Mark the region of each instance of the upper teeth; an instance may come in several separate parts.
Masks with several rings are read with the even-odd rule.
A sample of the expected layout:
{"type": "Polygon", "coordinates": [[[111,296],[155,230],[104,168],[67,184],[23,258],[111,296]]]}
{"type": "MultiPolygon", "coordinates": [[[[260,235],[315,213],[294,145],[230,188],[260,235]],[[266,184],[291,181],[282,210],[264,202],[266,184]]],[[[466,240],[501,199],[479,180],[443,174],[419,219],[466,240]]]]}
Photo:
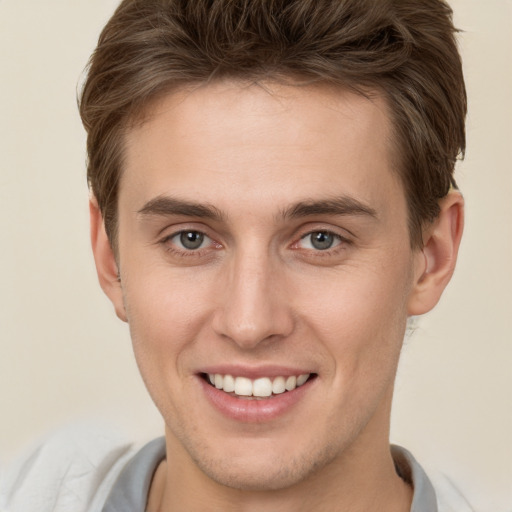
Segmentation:
{"type": "Polygon", "coordinates": [[[298,376],[292,376],[286,377],[280,376],[273,378],[264,377],[253,380],[245,377],[234,377],[230,375],[212,374],[208,374],[209,382],[217,388],[229,393],[233,391],[236,395],[245,396],[268,397],[274,394],[280,394],[286,391],[291,391],[298,387],[303,385],[308,379],[311,374],[302,374],[298,376]]]}

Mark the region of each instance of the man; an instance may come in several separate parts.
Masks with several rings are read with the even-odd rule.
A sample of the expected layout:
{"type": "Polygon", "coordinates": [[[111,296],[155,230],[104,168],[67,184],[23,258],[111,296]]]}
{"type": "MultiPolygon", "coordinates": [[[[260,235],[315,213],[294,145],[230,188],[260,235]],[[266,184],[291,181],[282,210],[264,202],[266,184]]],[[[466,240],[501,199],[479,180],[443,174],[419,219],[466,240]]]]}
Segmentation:
{"type": "Polygon", "coordinates": [[[436,511],[445,498],[436,494],[423,470],[406,450],[389,446],[389,422],[394,379],[408,318],[429,311],[438,301],[453,272],[463,225],[463,201],[452,177],[456,157],[464,151],[465,90],[449,7],[441,0],[362,1],[358,0],[226,1],[124,0],[102,32],[81,96],[80,110],[88,135],[88,175],[91,188],[91,238],[100,283],[120,319],[128,323],[141,375],[166,424],[165,440],[157,440],[107,473],[109,485],[98,485],[94,505],[105,511],[288,510],[343,511],[436,511]]]}

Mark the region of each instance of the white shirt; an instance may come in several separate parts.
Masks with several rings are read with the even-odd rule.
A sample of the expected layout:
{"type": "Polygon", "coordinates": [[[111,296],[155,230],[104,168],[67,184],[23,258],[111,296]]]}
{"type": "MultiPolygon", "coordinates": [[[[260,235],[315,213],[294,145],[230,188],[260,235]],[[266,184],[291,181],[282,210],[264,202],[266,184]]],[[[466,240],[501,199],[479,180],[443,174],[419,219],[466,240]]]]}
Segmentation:
{"type": "MultiPolygon", "coordinates": [[[[165,442],[163,438],[155,440],[139,450],[129,443],[123,443],[114,435],[93,429],[73,428],[55,434],[27,457],[20,460],[0,477],[0,512],[144,512],[151,478],[157,465],[165,456],[165,442]]],[[[433,480],[434,486],[421,467],[407,450],[394,446],[392,452],[398,471],[404,479],[410,479],[414,487],[414,495],[411,512],[472,512],[472,509],[462,495],[445,478],[439,477],[433,480]]]]}

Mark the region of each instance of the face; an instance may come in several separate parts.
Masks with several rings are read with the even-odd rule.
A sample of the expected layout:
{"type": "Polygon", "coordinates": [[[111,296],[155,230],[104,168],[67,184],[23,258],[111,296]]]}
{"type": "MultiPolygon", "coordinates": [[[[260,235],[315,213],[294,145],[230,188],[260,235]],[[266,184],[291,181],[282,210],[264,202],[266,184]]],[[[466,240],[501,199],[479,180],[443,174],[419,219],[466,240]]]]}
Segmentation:
{"type": "Polygon", "coordinates": [[[121,282],[110,298],[129,323],[136,358],[146,385],[167,424],[167,442],[182,467],[196,468],[217,482],[243,489],[284,488],[358,456],[387,448],[392,388],[419,259],[410,248],[404,191],[392,166],[390,123],[384,101],[319,87],[261,86],[226,82],[174,93],[157,102],[144,123],[132,128],[127,135],[125,165],[120,185],[118,260],[121,282]]]}

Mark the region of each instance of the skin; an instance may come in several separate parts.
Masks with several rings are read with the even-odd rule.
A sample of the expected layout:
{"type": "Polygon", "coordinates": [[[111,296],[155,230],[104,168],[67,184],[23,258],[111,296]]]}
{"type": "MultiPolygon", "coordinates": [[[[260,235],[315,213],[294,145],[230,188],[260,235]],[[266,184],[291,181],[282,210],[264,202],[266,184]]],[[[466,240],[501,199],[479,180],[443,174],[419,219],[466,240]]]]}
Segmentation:
{"type": "Polygon", "coordinates": [[[377,96],[372,101],[351,93],[322,87],[295,87],[267,83],[263,86],[224,82],[170,94],[154,104],[143,122],[132,127],[127,134],[124,166],[119,195],[119,235],[116,259],[110,246],[97,205],[91,201],[91,235],[100,283],[112,301],[119,317],[129,323],[135,354],[144,381],[166,424],[167,460],[158,469],[151,488],[148,510],[152,510],[408,511],[412,490],[396,475],[389,449],[389,420],[394,380],[408,315],[419,315],[434,307],[453,272],[462,229],[463,198],[453,191],[441,203],[441,215],[424,233],[424,249],[411,250],[404,190],[392,165],[392,133],[385,101],[377,96]],[[206,398],[197,372],[211,364],[229,364],[252,368],[275,365],[304,369],[317,375],[297,403],[273,420],[250,424],[223,416],[206,398]],[[189,250],[180,243],[180,232],[204,233],[205,239],[199,249],[189,250]],[[321,251],[312,243],[311,232],[332,235],[332,247],[321,251]],[[331,211],[317,211],[303,206],[329,203],[338,205],[331,211]],[[177,200],[197,208],[176,213],[177,200]]]}

